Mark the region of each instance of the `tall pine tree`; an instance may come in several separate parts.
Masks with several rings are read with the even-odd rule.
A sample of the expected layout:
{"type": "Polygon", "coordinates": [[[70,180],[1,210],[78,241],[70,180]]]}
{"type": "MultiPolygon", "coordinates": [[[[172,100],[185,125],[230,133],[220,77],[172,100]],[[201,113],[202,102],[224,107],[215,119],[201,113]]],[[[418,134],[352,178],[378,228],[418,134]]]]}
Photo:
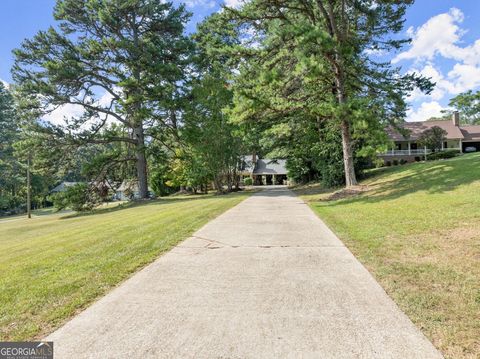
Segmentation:
{"type": "Polygon", "coordinates": [[[189,17],[182,6],[175,8],[172,3],[154,0],[58,0],[54,12],[55,19],[59,21],[59,27],[41,31],[31,39],[24,41],[21,48],[14,51],[16,61],[12,72],[24,99],[29,99],[28,106],[46,114],[63,105],[78,105],[84,112],[80,115],[66,118],[67,125],[48,131],[78,146],[84,143],[108,143],[121,142],[133,146],[140,197],[145,198],[147,194],[147,164],[145,149],[150,131],[159,132],[159,128],[168,128],[172,126],[169,109],[178,83],[182,81],[189,58],[191,43],[184,35],[184,25],[189,17]],[[127,135],[120,136],[110,131],[101,131],[112,121],[117,122],[125,128],[127,135]]]}
{"type": "Polygon", "coordinates": [[[373,51],[390,51],[399,49],[406,40],[399,40],[397,34],[403,26],[405,12],[411,0],[396,1],[378,0],[251,0],[239,10],[228,9],[224,12],[226,20],[231,21],[244,30],[245,51],[238,53],[246,59],[241,67],[236,94],[237,112],[246,118],[279,118],[304,112],[316,122],[334,121],[334,125],[329,127],[336,130],[341,137],[345,180],[347,187],[357,184],[354,166],[354,132],[357,127],[364,133],[366,126],[376,133],[387,122],[392,122],[404,118],[406,107],[403,97],[416,86],[428,92],[432,86],[426,79],[411,74],[403,76],[388,63],[375,62],[369,54],[373,51]]]}

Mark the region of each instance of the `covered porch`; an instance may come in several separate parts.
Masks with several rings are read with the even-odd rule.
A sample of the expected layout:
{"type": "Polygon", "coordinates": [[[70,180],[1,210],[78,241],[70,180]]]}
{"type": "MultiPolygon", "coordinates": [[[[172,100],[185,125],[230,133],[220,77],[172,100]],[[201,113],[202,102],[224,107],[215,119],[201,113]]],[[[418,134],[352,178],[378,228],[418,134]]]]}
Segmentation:
{"type": "MultiPolygon", "coordinates": [[[[421,147],[415,140],[395,141],[390,149],[383,153],[379,154],[379,157],[398,157],[398,159],[403,159],[408,161],[421,160],[425,156],[432,152],[431,150],[425,147],[421,147]]],[[[462,152],[462,139],[450,139],[442,142],[442,145],[440,151],[455,150],[462,152]]]]}
{"type": "MultiPolygon", "coordinates": [[[[415,140],[406,140],[404,141],[395,141],[390,149],[385,152],[378,155],[379,158],[383,159],[385,164],[400,162],[400,163],[411,162],[426,160],[426,156],[432,152],[431,150],[424,147],[419,146],[415,140]]],[[[462,139],[450,139],[442,142],[442,145],[440,151],[455,151],[463,152],[462,147],[462,139]]]]}
{"type": "Polygon", "coordinates": [[[287,175],[285,174],[254,174],[252,175],[253,179],[253,184],[256,185],[283,185],[287,184],[287,175]]]}
{"type": "Polygon", "coordinates": [[[287,175],[286,164],[286,160],[280,159],[275,160],[271,159],[259,159],[255,164],[254,170],[252,174],[253,184],[256,185],[286,185],[288,180],[287,175]]]}

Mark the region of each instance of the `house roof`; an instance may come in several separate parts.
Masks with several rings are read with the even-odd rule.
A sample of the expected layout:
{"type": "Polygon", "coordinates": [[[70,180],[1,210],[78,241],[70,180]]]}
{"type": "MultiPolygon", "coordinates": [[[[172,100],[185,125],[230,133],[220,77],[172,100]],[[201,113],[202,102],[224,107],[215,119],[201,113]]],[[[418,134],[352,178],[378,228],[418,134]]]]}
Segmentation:
{"type": "Polygon", "coordinates": [[[241,161],[239,170],[243,173],[252,173],[254,169],[254,163],[251,156],[246,155],[241,157],[241,161]]]}
{"type": "Polygon", "coordinates": [[[392,127],[388,127],[386,131],[389,138],[395,141],[414,140],[418,139],[422,132],[432,127],[437,126],[443,129],[447,132],[446,139],[463,139],[465,136],[463,132],[460,127],[455,125],[452,120],[434,120],[432,121],[410,122],[406,122],[401,125],[401,127],[410,131],[410,135],[405,137],[402,134],[392,127]]]}
{"type": "Polygon", "coordinates": [[[69,182],[65,181],[63,182],[62,182],[51,190],[50,192],[53,193],[60,192],[64,192],[67,188],[72,187],[78,184],[80,184],[80,182],[69,182]]]}
{"type": "Polygon", "coordinates": [[[275,160],[271,159],[259,159],[256,163],[255,170],[254,168],[253,174],[259,175],[274,174],[287,175],[286,164],[286,159],[279,159],[275,160]]]}
{"type": "Polygon", "coordinates": [[[464,137],[463,141],[480,141],[480,125],[467,125],[465,126],[460,126],[460,129],[464,137]]]}

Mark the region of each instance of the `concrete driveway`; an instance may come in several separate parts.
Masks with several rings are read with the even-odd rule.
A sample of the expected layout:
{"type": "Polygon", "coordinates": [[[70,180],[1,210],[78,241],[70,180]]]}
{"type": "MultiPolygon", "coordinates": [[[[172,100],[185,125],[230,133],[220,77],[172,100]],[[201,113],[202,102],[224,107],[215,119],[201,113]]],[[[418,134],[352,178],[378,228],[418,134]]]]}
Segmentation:
{"type": "Polygon", "coordinates": [[[398,308],[368,272],[304,202],[286,188],[269,188],[254,195],[205,226],[188,239],[122,284],[47,338],[54,341],[56,358],[294,358],[442,358],[432,345],[398,308]]]}

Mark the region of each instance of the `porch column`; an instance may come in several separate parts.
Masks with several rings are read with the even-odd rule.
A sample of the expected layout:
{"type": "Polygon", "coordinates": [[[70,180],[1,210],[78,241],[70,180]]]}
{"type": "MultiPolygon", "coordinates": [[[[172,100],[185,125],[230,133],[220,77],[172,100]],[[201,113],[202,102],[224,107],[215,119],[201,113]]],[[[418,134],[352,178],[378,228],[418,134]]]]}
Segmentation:
{"type": "Polygon", "coordinates": [[[428,147],[424,146],[424,158],[426,162],[427,160],[427,148],[428,147]]]}
{"type": "Polygon", "coordinates": [[[409,140],[408,143],[408,154],[411,155],[411,144],[409,140]]]}
{"type": "Polygon", "coordinates": [[[463,140],[459,139],[459,149],[460,153],[463,153],[462,145],[462,141],[463,140]]]}
{"type": "Polygon", "coordinates": [[[441,149],[443,152],[444,148],[444,142],[442,139],[441,144],[441,149]]]}

